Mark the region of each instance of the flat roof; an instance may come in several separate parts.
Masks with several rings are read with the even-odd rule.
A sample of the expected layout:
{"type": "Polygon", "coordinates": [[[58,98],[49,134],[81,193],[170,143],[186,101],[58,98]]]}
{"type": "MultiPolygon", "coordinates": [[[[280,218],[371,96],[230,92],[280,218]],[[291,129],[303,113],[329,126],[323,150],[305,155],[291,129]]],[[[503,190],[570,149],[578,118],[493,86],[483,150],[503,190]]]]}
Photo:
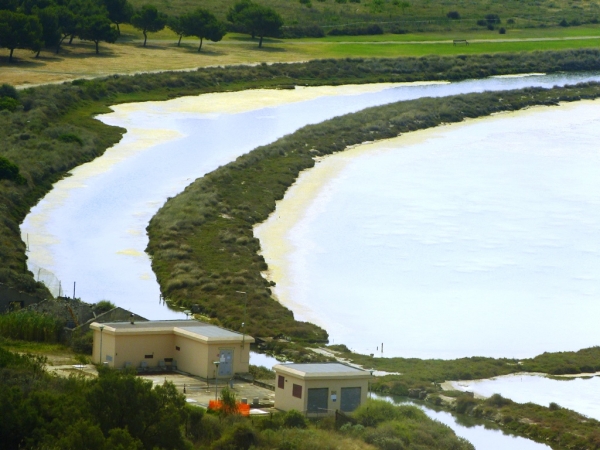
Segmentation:
{"type": "Polygon", "coordinates": [[[369,371],[359,368],[336,362],[328,363],[300,363],[278,364],[273,367],[273,370],[302,378],[337,378],[341,377],[346,378],[370,378],[371,375],[369,371]]]}
{"type": "Polygon", "coordinates": [[[131,323],[129,322],[115,322],[101,323],[95,322],[90,325],[91,329],[100,330],[103,326],[103,332],[118,335],[151,334],[175,334],[185,336],[207,342],[233,341],[238,342],[245,340],[250,343],[255,341],[251,336],[230,330],[214,325],[194,320],[167,320],[163,321],[143,321],[131,323]]]}

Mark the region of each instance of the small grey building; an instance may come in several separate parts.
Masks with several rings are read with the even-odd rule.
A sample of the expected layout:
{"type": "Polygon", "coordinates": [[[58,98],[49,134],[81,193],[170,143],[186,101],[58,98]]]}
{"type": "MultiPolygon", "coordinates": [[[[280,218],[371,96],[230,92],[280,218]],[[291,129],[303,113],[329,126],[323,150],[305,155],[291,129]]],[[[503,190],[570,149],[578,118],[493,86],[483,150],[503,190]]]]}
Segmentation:
{"type": "Polygon", "coordinates": [[[337,410],[344,412],[351,412],[367,401],[369,383],[371,376],[370,372],[365,370],[340,363],[314,363],[294,364],[279,364],[272,367],[276,374],[275,408],[285,411],[294,409],[310,415],[332,414],[337,410]]]}

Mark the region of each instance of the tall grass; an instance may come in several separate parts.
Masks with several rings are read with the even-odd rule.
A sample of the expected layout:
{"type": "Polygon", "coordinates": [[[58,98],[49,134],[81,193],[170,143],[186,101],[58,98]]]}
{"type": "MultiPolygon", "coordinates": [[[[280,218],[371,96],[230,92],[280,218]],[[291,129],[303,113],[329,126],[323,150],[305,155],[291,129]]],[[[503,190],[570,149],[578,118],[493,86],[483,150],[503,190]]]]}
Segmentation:
{"type": "Polygon", "coordinates": [[[22,310],[0,315],[0,335],[6,338],[30,341],[53,343],[59,342],[61,337],[61,331],[64,325],[61,321],[49,315],[39,313],[27,310],[22,310]]]}

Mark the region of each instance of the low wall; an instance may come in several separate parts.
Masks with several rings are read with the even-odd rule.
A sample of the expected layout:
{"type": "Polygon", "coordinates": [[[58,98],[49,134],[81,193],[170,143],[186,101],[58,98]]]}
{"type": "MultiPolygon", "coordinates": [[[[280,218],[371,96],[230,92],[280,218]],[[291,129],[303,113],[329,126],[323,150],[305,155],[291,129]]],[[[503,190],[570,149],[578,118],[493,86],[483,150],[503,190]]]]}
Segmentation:
{"type": "Polygon", "coordinates": [[[10,311],[13,305],[19,308],[26,308],[33,304],[43,301],[44,299],[19,291],[16,289],[0,283],[0,314],[5,313],[10,311]]]}

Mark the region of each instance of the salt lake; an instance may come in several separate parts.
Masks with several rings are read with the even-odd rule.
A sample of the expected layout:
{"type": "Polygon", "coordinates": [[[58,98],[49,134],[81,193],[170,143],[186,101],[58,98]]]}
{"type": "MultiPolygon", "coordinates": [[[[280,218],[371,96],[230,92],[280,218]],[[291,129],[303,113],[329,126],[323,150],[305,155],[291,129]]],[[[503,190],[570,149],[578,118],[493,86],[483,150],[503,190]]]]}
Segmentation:
{"type": "Polygon", "coordinates": [[[600,167],[600,102],[581,102],[550,108],[536,108],[413,133],[388,141],[365,145],[326,158],[302,175],[267,222],[256,229],[280,300],[298,312],[299,318],[325,326],[332,339],[362,353],[382,355],[427,358],[453,358],[476,355],[515,358],[531,357],[546,351],[576,350],[597,345],[600,285],[600,167]]]}
{"type": "Polygon", "coordinates": [[[534,403],[547,406],[551,403],[555,403],[562,407],[576,411],[591,418],[600,420],[600,376],[584,377],[561,377],[549,378],[540,374],[529,374],[523,373],[497,377],[486,380],[457,381],[451,384],[458,390],[469,391],[484,397],[489,397],[496,393],[519,403],[534,403]]]}

